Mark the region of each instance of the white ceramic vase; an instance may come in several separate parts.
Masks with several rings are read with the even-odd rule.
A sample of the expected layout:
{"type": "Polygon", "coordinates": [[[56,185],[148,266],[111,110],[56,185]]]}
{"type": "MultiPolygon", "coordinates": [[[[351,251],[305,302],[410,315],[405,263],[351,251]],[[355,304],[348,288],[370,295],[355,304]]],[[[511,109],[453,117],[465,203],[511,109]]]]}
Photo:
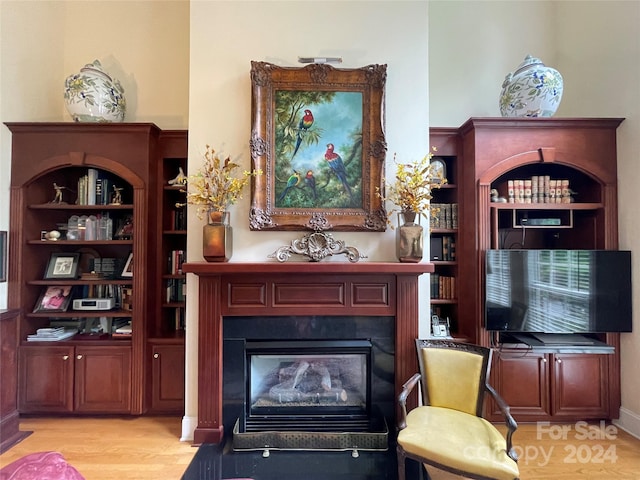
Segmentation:
{"type": "Polygon", "coordinates": [[[563,78],[557,70],[545,66],[540,59],[528,55],[518,67],[516,71],[507,75],[503,83],[499,103],[501,115],[505,117],[550,117],[554,115],[561,101],[563,90],[563,78]]]}
{"type": "Polygon", "coordinates": [[[64,98],[67,109],[75,122],[123,122],[126,109],[126,103],[124,95],[124,90],[118,80],[112,78],[103,70],[100,61],[96,60],[92,63],[85,65],[78,74],[69,75],[65,82],[64,98]]]}

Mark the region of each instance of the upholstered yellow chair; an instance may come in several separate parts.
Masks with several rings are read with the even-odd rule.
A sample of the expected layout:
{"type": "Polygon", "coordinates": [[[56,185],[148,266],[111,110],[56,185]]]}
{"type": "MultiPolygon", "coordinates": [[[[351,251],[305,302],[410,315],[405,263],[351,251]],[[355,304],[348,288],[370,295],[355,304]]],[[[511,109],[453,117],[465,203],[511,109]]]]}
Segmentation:
{"type": "Polygon", "coordinates": [[[491,349],[475,345],[443,340],[421,340],[416,340],[420,371],[405,383],[399,398],[402,413],[397,440],[397,448],[399,480],[405,480],[405,461],[409,458],[424,464],[425,468],[432,466],[468,478],[483,480],[513,480],[519,478],[517,456],[512,446],[512,436],[517,426],[505,402],[487,382],[491,363],[491,349]],[[485,392],[492,396],[504,415],[507,428],[506,439],[493,424],[482,418],[483,404],[485,392]],[[418,383],[421,387],[422,400],[420,405],[407,413],[406,399],[418,383]]]}

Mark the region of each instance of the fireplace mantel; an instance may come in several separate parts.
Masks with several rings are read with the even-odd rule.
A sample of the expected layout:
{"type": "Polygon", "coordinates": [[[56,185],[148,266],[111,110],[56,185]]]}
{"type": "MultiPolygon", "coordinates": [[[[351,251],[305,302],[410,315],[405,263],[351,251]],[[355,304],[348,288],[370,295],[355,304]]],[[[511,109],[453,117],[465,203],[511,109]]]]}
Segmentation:
{"type": "Polygon", "coordinates": [[[224,439],[223,417],[222,380],[223,317],[253,315],[269,316],[288,315],[309,315],[310,310],[315,315],[362,315],[395,317],[395,375],[396,395],[400,392],[402,383],[418,370],[414,340],[418,335],[418,276],[434,271],[431,263],[352,262],[302,262],[218,263],[192,262],[183,265],[183,271],[199,275],[198,350],[198,423],[194,435],[194,444],[219,443],[224,439]]]}

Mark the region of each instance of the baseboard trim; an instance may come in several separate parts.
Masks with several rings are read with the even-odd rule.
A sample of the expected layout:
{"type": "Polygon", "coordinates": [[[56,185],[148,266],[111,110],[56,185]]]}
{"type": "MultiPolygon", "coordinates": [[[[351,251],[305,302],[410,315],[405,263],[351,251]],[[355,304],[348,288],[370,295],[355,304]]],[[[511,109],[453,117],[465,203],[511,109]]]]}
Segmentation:
{"type": "Polygon", "coordinates": [[[193,442],[194,438],[194,432],[197,426],[197,417],[191,417],[184,415],[182,421],[182,432],[181,441],[185,441],[193,442]]]}
{"type": "Polygon", "coordinates": [[[613,424],[635,437],[640,439],[640,414],[624,408],[620,408],[620,413],[619,418],[613,421],[613,424]]]}

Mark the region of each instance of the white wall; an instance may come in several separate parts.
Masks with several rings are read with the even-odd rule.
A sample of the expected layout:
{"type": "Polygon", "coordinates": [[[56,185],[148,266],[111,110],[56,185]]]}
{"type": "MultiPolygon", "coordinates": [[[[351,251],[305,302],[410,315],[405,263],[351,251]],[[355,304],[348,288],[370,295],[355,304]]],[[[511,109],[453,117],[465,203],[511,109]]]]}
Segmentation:
{"type": "MultiPolygon", "coordinates": [[[[547,1],[445,1],[429,1],[429,26],[430,126],[441,126],[454,127],[462,125],[469,117],[500,117],[499,98],[505,76],[516,69],[528,54],[539,58],[548,66],[556,68],[556,37],[554,15],[555,3],[547,1]]],[[[556,116],[565,116],[561,105],[556,116]]]]}

